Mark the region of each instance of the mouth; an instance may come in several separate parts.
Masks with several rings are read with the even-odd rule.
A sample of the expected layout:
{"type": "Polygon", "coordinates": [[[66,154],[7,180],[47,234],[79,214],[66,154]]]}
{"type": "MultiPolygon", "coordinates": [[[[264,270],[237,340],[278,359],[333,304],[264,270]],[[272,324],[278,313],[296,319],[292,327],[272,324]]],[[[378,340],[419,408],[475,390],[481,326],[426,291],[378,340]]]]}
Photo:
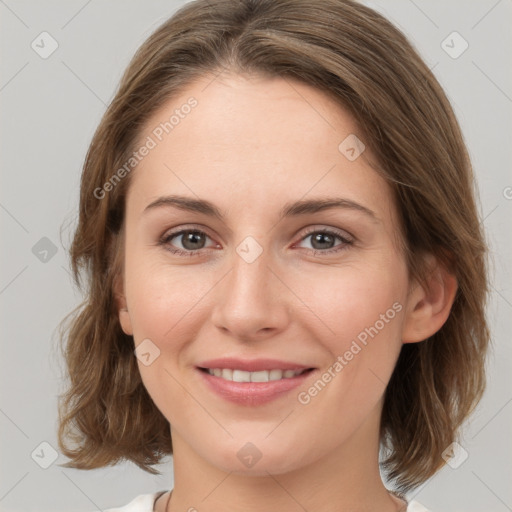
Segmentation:
{"type": "Polygon", "coordinates": [[[314,370],[314,368],[310,368],[295,370],[285,369],[276,369],[256,371],[247,371],[239,369],[225,368],[207,368],[197,367],[202,371],[210,375],[229,381],[240,383],[259,382],[257,383],[275,381],[286,379],[290,379],[314,370]]]}
{"type": "Polygon", "coordinates": [[[251,406],[263,405],[285,395],[293,389],[306,383],[304,382],[319,369],[298,364],[273,360],[261,360],[246,361],[225,358],[202,363],[196,369],[201,377],[201,381],[206,384],[207,389],[223,399],[238,405],[251,406]]]}

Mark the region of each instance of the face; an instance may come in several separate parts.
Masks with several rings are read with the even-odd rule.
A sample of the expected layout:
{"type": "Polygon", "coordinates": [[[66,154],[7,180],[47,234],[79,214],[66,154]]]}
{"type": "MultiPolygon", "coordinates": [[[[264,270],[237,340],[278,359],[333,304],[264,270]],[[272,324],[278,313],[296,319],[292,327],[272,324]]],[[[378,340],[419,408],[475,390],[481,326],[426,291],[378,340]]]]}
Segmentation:
{"type": "Polygon", "coordinates": [[[367,441],[370,431],[376,438],[384,393],[404,339],[409,293],[408,274],[404,258],[397,247],[398,219],[390,188],[369,164],[374,156],[354,139],[360,131],[352,116],[320,91],[289,79],[224,75],[214,80],[205,77],[163,106],[146,125],[140,139],[149,149],[133,172],[127,197],[124,231],[124,264],[119,318],[124,331],[134,337],[142,380],[156,405],[171,424],[175,450],[182,449],[223,470],[257,474],[289,472],[367,441]],[[318,202],[332,199],[330,206],[318,202]]]}

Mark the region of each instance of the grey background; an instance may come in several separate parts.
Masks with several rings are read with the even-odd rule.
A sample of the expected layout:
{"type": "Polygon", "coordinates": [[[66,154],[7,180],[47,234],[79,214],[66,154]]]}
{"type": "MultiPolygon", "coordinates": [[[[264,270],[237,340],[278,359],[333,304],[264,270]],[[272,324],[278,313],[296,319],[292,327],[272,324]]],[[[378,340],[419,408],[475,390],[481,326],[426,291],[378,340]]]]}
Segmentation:
{"type": "MultiPolygon", "coordinates": [[[[62,391],[61,366],[57,350],[57,324],[81,299],[70,281],[66,251],[76,217],[79,179],[84,156],[94,131],[132,54],[149,34],[185,2],[175,1],[70,0],[66,1],[0,0],[0,44],[1,160],[0,223],[2,239],[0,277],[1,350],[0,361],[0,511],[89,511],[123,505],[139,494],[172,488],[171,458],[163,462],[161,476],[152,476],[130,463],[93,471],[72,470],[57,466],[67,460],[62,454],[45,470],[39,465],[51,462],[51,448],[40,443],[47,442],[57,451],[57,394],[62,391]],[[60,46],[51,56],[43,60],[30,46],[42,31],[48,31],[60,46]]],[[[512,390],[510,384],[512,349],[510,341],[512,309],[510,262],[511,249],[510,222],[512,205],[511,146],[512,77],[510,59],[512,1],[383,0],[366,3],[386,15],[410,37],[447,92],[461,124],[477,174],[481,210],[493,258],[493,290],[489,310],[494,346],[488,362],[489,384],[484,399],[464,429],[463,445],[470,457],[457,469],[447,467],[410,495],[434,512],[504,512],[512,509],[512,390]],[[448,55],[440,44],[454,31],[458,31],[470,46],[457,60],[448,55]]]]}

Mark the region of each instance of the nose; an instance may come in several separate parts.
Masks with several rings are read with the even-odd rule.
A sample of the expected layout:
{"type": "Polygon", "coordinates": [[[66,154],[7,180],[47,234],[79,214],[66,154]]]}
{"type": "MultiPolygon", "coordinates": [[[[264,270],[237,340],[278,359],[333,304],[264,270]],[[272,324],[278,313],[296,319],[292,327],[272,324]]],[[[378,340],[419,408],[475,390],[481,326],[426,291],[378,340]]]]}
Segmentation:
{"type": "MultiPolygon", "coordinates": [[[[214,305],[212,315],[212,322],[218,329],[240,341],[253,341],[265,339],[274,336],[285,329],[289,322],[290,300],[293,295],[287,287],[285,281],[284,276],[280,276],[280,268],[272,258],[268,249],[263,250],[253,261],[244,254],[243,247],[239,247],[240,252],[233,252],[231,268],[215,289],[214,305]]],[[[256,247],[252,246],[248,252],[254,251],[256,247]]]]}

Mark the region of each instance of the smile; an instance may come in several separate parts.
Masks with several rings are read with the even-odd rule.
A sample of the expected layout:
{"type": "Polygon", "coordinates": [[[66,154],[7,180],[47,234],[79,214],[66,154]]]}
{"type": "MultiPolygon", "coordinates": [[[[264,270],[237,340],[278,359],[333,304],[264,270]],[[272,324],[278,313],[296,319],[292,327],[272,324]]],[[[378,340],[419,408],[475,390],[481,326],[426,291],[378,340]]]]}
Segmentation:
{"type": "Polygon", "coordinates": [[[253,372],[236,369],[218,368],[206,368],[202,370],[206,371],[211,375],[226,380],[240,383],[247,382],[267,382],[296,377],[309,370],[307,369],[295,370],[284,370],[278,369],[255,371],[253,372]]]}
{"type": "Polygon", "coordinates": [[[239,361],[227,363],[225,359],[195,367],[205,387],[216,396],[231,403],[248,407],[262,406],[279,398],[285,399],[291,391],[299,386],[305,386],[310,375],[317,372],[317,368],[308,368],[304,366],[276,361],[239,361]],[[277,365],[289,368],[276,368],[277,365]],[[232,368],[221,367],[228,365],[232,368]],[[240,366],[246,368],[241,370],[240,366]]]}

